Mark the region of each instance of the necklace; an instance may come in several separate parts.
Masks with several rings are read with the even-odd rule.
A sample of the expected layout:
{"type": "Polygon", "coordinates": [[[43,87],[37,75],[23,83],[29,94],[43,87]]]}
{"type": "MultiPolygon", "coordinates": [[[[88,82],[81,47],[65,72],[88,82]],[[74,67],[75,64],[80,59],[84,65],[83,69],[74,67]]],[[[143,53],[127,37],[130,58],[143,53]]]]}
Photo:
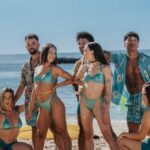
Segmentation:
{"type": "Polygon", "coordinates": [[[139,53],[137,53],[137,55],[133,57],[129,56],[128,52],[127,54],[128,58],[131,60],[132,60],[136,59],[139,55],[139,53]]]}

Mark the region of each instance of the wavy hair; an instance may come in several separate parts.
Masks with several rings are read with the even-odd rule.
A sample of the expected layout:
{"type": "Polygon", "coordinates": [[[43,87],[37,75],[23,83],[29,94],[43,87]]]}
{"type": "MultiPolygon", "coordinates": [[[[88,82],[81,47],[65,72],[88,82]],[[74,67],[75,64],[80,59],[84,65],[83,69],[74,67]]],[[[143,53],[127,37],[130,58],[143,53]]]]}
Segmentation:
{"type": "Polygon", "coordinates": [[[40,60],[41,61],[41,65],[47,62],[47,58],[50,47],[51,49],[52,47],[56,49],[56,57],[54,61],[53,60],[52,64],[57,65],[57,49],[55,45],[51,43],[49,43],[45,45],[42,49],[40,60]]]}
{"type": "Polygon", "coordinates": [[[101,64],[108,65],[108,63],[105,58],[104,55],[102,48],[103,47],[99,46],[101,45],[96,42],[91,42],[87,44],[88,47],[91,51],[92,49],[94,53],[93,54],[96,60],[100,62],[101,64]]]}

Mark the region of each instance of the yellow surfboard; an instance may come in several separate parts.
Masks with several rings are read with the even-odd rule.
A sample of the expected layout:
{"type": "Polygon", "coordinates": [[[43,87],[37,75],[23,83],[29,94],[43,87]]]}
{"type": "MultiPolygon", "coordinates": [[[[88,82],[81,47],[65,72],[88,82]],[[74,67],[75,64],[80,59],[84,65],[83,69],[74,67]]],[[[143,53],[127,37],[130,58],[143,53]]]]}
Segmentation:
{"type": "MultiPolygon", "coordinates": [[[[19,134],[18,139],[25,139],[26,140],[31,139],[31,127],[26,125],[24,126],[20,129],[20,133],[19,134]]],[[[73,124],[69,124],[68,126],[67,124],[67,127],[69,134],[71,138],[71,139],[75,139],[78,138],[79,131],[79,127],[78,126],[73,124]]],[[[50,129],[47,134],[46,140],[47,139],[53,139],[53,135],[50,131],[50,129]]]]}

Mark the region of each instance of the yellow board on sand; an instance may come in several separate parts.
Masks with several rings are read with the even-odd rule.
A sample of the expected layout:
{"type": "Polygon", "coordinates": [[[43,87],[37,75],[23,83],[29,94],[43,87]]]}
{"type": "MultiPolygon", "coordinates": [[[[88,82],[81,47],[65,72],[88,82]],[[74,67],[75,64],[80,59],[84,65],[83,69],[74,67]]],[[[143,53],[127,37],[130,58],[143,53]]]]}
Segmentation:
{"type": "MultiPolygon", "coordinates": [[[[20,140],[25,139],[26,140],[31,139],[31,127],[26,125],[24,126],[20,129],[20,132],[18,136],[18,139],[22,139],[20,140]]],[[[78,138],[79,131],[79,127],[78,126],[73,124],[69,124],[68,126],[67,124],[67,127],[69,134],[72,139],[74,139],[78,138]]],[[[50,131],[50,129],[47,134],[46,140],[47,139],[53,139],[53,135],[50,131]]]]}

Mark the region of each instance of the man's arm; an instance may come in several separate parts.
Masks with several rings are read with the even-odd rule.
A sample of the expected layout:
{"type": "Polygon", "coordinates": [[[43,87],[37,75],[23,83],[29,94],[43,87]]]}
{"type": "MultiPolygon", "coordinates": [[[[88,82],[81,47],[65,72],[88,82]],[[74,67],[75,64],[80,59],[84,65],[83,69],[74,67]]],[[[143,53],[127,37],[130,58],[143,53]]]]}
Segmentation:
{"type": "MultiPolygon", "coordinates": [[[[80,61],[78,60],[75,64],[73,72],[73,77],[75,77],[78,71],[80,65],[80,61]]],[[[77,92],[78,90],[78,85],[74,84],[72,84],[73,86],[74,91],[77,92]]]]}
{"type": "Polygon", "coordinates": [[[16,103],[21,96],[24,91],[25,87],[24,85],[20,83],[20,85],[19,85],[15,94],[15,101],[16,103]]]}
{"type": "Polygon", "coordinates": [[[111,61],[110,56],[111,58],[111,53],[109,51],[105,50],[103,50],[104,56],[108,64],[110,64],[111,61]]]}
{"type": "Polygon", "coordinates": [[[108,63],[109,65],[110,63],[119,64],[121,62],[125,55],[126,54],[121,53],[123,52],[119,52],[115,51],[117,52],[112,52],[105,50],[103,50],[104,56],[106,60],[108,63]]]}
{"type": "Polygon", "coordinates": [[[20,83],[16,91],[15,96],[15,102],[19,101],[18,100],[21,96],[24,91],[26,84],[26,78],[25,77],[26,73],[25,69],[26,71],[26,63],[22,68],[21,72],[21,76],[20,83]]]}

